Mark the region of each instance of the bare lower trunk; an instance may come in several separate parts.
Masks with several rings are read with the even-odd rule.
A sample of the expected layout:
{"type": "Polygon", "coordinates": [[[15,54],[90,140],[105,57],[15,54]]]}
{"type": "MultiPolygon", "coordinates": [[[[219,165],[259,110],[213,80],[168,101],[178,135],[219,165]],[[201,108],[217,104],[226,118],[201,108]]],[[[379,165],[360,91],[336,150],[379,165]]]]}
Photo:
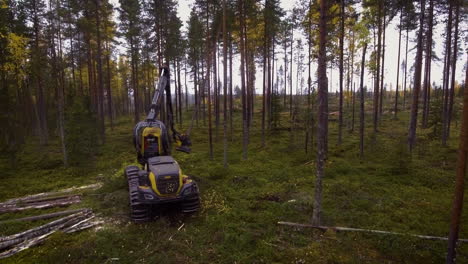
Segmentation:
{"type": "Polygon", "coordinates": [[[426,44],[425,51],[426,55],[425,64],[425,68],[423,88],[423,102],[422,123],[422,127],[425,128],[427,127],[430,101],[430,73],[431,69],[432,51],[432,39],[433,17],[433,0],[430,0],[429,4],[430,2],[428,13],[428,27],[426,37],[426,44]]]}
{"type": "MultiPolygon", "coordinates": [[[[338,145],[341,145],[342,141],[342,137],[343,115],[343,64],[344,42],[344,22],[345,16],[344,11],[345,9],[344,0],[341,0],[340,23],[340,35],[339,44],[340,48],[339,75],[339,111],[338,134],[338,145]]],[[[310,69],[310,64],[309,67],[310,69]]]]}
{"type": "Polygon", "coordinates": [[[445,147],[447,143],[447,136],[446,131],[447,133],[448,115],[448,107],[449,101],[448,103],[449,93],[449,81],[451,61],[451,43],[452,35],[451,37],[452,23],[452,9],[453,11],[452,0],[449,3],[449,14],[447,26],[446,43],[446,56],[444,72],[444,83],[443,87],[444,93],[444,98],[442,118],[443,120],[442,139],[442,143],[445,147]]]}
{"type": "Polygon", "coordinates": [[[458,4],[457,3],[456,9],[455,28],[454,37],[452,65],[452,72],[449,98],[449,102],[447,112],[447,118],[446,131],[445,133],[447,141],[450,136],[450,128],[452,116],[454,100],[455,86],[455,82],[456,64],[457,60],[458,42],[458,34],[460,5],[458,4]]]}
{"type": "Polygon", "coordinates": [[[464,180],[466,176],[468,153],[468,66],[466,69],[463,105],[463,112],[459,146],[457,163],[456,176],[454,199],[452,206],[452,213],[448,244],[448,251],[446,261],[447,264],[455,263],[456,248],[460,226],[463,205],[464,193],[464,180]]]}
{"type": "Polygon", "coordinates": [[[394,116],[395,120],[397,118],[398,106],[399,88],[399,78],[400,64],[400,60],[401,42],[401,36],[402,16],[402,12],[400,9],[400,18],[399,37],[398,55],[397,64],[397,71],[396,88],[395,97],[394,112],[394,116]]]}
{"type": "Polygon", "coordinates": [[[226,29],[227,31],[226,22],[226,0],[223,0],[223,145],[224,149],[223,162],[224,168],[228,168],[227,153],[228,144],[227,137],[227,58],[227,34],[226,29]]]}
{"type": "Polygon", "coordinates": [[[408,138],[408,146],[410,151],[412,151],[415,145],[416,141],[416,132],[418,111],[419,97],[420,90],[421,86],[421,79],[422,57],[422,52],[423,50],[422,43],[424,23],[424,14],[425,0],[420,0],[421,9],[420,20],[418,36],[417,41],[417,45],[415,65],[414,81],[413,98],[411,109],[411,114],[410,118],[411,118],[409,127],[408,138]]]}
{"type": "Polygon", "coordinates": [[[382,29],[381,12],[383,8],[380,0],[378,3],[378,26],[377,39],[378,37],[377,44],[377,54],[376,58],[377,64],[376,73],[376,77],[374,81],[374,93],[373,108],[374,106],[373,113],[373,124],[374,132],[377,132],[378,123],[379,115],[379,97],[380,91],[379,87],[380,83],[380,65],[381,45],[382,29]]]}
{"type": "MultiPolygon", "coordinates": [[[[385,9],[382,11],[384,12],[383,21],[383,38],[382,53],[381,57],[382,57],[381,71],[380,80],[380,96],[379,111],[379,115],[381,118],[383,111],[383,101],[385,93],[384,84],[384,72],[385,66],[384,68],[385,56],[385,48],[386,26],[386,22],[385,9]]],[[[381,119],[380,117],[379,122],[381,119]]]]}
{"type": "Polygon", "coordinates": [[[367,46],[367,43],[365,43],[363,48],[362,57],[360,77],[360,154],[361,160],[364,156],[364,128],[365,108],[364,110],[365,105],[365,101],[364,80],[365,58],[367,46]]]}
{"type": "Polygon", "coordinates": [[[327,33],[326,29],[327,23],[327,10],[328,8],[326,0],[322,0],[320,3],[320,12],[319,29],[320,33],[319,38],[318,74],[318,118],[317,141],[317,155],[316,174],[312,221],[313,225],[321,225],[322,195],[322,180],[325,175],[324,168],[325,170],[326,146],[327,134],[326,125],[328,118],[327,108],[328,84],[326,70],[327,70],[326,51],[327,39],[326,41],[327,33]]]}
{"type": "Polygon", "coordinates": [[[408,62],[408,51],[409,33],[409,29],[407,26],[406,31],[406,43],[405,50],[406,48],[405,55],[405,70],[404,74],[403,97],[403,111],[407,110],[406,109],[406,99],[407,91],[406,93],[407,80],[408,62]]]}

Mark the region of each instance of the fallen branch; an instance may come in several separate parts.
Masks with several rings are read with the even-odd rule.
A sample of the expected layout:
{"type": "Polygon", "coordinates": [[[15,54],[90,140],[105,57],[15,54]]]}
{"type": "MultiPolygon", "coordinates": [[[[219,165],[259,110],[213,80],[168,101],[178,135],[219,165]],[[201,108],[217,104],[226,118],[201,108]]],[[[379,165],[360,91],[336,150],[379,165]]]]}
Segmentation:
{"type": "Polygon", "coordinates": [[[0,224],[10,223],[12,222],[31,221],[43,220],[53,218],[55,217],[67,215],[80,212],[87,210],[90,210],[87,208],[80,208],[82,209],[69,210],[61,211],[53,213],[51,213],[35,216],[20,218],[16,219],[12,219],[8,220],[0,221],[0,224]]]}
{"type": "Polygon", "coordinates": [[[58,231],[69,233],[75,232],[95,226],[104,222],[103,220],[90,221],[95,217],[91,210],[87,209],[83,209],[79,212],[62,218],[41,226],[13,235],[4,237],[0,237],[0,249],[9,249],[0,253],[0,259],[12,256],[17,253],[40,243],[52,234],[58,231]]]}
{"type": "Polygon", "coordinates": [[[63,227],[62,224],[71,223],[68,221],[80,219],[76,221],[80,221],[82,217],[85,217],[93,213],[87,210],[80,212],[58,219],[53,221],[35,228],[30,229],[23,232],[19,233],[13,235],[0,237],[0,249],[10,246],[13,241],[18,241],[20,242],[30,238],[36,237],[46,233],[53,229],[54,229],[58,226],[63,227]]]}
{"type": "Polygon", "coordinates": [[[74,187],[63,189],[58,191],[42,193],[31,195],[25,196],[23,197],[10,199],[2,203],[0,203],[0,206],[11,204],[15,204],[20,202],[24,202],[30,200],[39,199],[37,198],[47,197],[58,196],[62,195],[76,191],[86,190],[99,189],[102,185],[102,183],[95,183],[97,184],[92,184],[78,187],[74,187]]]}
{"type": "Polygon", "coordinates": [[[54,207],[58,207],[65,206],[81,202],[81,198],[78,194],[73,196],[68,196],[64,198],[54,199],[50,199],[46,200],[43,202],[35,202],[21,207],[16,204],[8,204],[0,205],[0,213],[4,213],[15,212],[31,209],[42,209],[54,207]]]}
{"type": "Polygon", "coordinates": [[[64,232],[67,232],[71,230],[76,229],[76,227],[80,225],[90,221],[91,219],[95,218],[95,215],[93,214],[87,218],[83,219],[84,220],[79,221],[76,223],[61,230],[64,232]]]}
{"type": "Polygon", "coordinates": [[[80,231],[105,223],[105,221],[104,220],[100,220],[94,219],[96,220],[86,222],[81,224],[77,226],[73,229],[71,229],[67,231],[64,232],[66,233],[72,233],[80,231]]]}
{"type": "Polygon", "coordinates": [[[6,258],[31,247],[40,243],[46,239],[46,238],[58,230],[53,230],[49,232],[40,236],[23,242],[19,244],[15,247],[9,250],[0,253],[0,259],[6,258]]]}
{"type": "MultiPolygon", "coordinates": [[[[423,239],[436,240],[441,240],[446,241],[449,239],[446,237],[431,236],[421,235],[409,234],[394,232],[378,230],[366,229],[355,228],[343,227],[334,227],[322,226],[318,226],[307,224],[294,223],[290,222],[285,222],[279,221],[278,224],[282,225],[305,228],[311,228],[318,229],[324,231],[330,230],[339,231],[361,232],[374,233],[385,234],[405,236],[409,236],[423,239]]],[[[468,239],[458,239],[458,241],[463,242],[468,242],[468,239]]]]}

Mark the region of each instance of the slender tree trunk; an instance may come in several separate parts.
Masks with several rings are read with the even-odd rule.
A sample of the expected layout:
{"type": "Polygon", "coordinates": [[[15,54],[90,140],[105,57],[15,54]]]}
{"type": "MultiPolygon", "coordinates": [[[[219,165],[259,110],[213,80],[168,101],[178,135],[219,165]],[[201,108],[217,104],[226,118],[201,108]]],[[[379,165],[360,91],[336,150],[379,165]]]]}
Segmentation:
{"type": "Polygon", "coordinates": [[[224,98],[223,107],[223,138],[224,154],[223,156],[224,160],[223,162],[224,168],[228,168],[228,160],[227,151],[228,147],[227,134],[227,58],[228,60],[227,53],[227,34],[226,29],[227,31],[226,22],[226,0],[223,0],[223,100],[224,98]]]}
{"type": "MultiPolygon", "coordinates": [[[[351,84],[354,88],[354,67],[355,47],[355,35],[354,31],[352,31],[350,32],[351,36],[350,42],[348,45],[350,51],[350,55],[348,56],[348,60],[347,81],[347,90],[349,91],[351,84]],[[348,61],[352,60],[351,61],[351,62],[348,61]]],[[[347,106],[349,110],[349,100],[347,100],[348,106],[347,106]]]]}
{"type": "Polygon", "coordinates": [[[270,90],[271,92],[271,69],[270,44],[270,40],[267,40],[267,76],[266,95],[266,123],[267,129],[270,129],[271,121],[271,107],[270,103],[271,101],[270,99],[271,95],[270,90]]]}
{"type": "Polygon", "coordinates": [[[355,85],[353,82],[352,93],[352,115],[351,132],[355,131],[354,130],[355,118],[355,100],[356,94],[355,89],[355,85]]]}
{"type": "Polygon", "coordinates": [[[402,11],[400,8],[400,13],[399,32],[399,39],[398,54],[397,65],[397,69],[396,90],[395,95],[394,114],[394,118],[397,119],[398,106],[399,88],[399,77],[400,65],[401,43],[402,19],[402,11]]]}
{"type": "Polygon", "coordinates": [[[240,26],[241,30],[240,45],[241,61],[240,65],[241,69],[241,81],[242,103],[242,114],[243,136],[243,152],[242,157],[245,161],[247,158],[247,104],[246,100],[245,69],[245,51],[244,34],[243,32],[245,28],[244,26],[245,20],[245,13],[244,15],[245,9],[243,1],[239,1],[240,15],[240,26]]]}
{"type": "Polygon", "coordinates": [[[97,59],[98,82],[98,104],[99,128],[101,139],[101,143],[105,142],[104,106],[104,94],[103,81],[102,58],[101,32],[100,1],[101,0],[96,0],[96,22],[97,44],[97,56],[96,61],[97,59]]]}
{"type": "Polygon", "coordinates": [[[376,62],[377,60],[376,76],[374,82],[374,94],[373,125],[375,134],[378,130],[379,108],[379,96],[380,88],[379,90],[380,80],[380,67],[381,49],[382,43],[381,45],[382,29],[382,8],[383,10],[382,3],[384,1],[378,1],[378,26],[377,39],[378,37],[377,44],[377,51],[376,62]]]}
{"type": "MultiPolygon", "coordinates": [[[[212,121],[211,100],[211,86],[210,81],[211,69],[210,71],[212,59],[211,58],[212,47],[211,46],[210,36],[208,35],[206,36],[207,48],[207,59],[206,82],[205,87],[207,88],[208,96],[208,125],[209,147],[209,154],[210,160],[213,160],[213,149],[212,128],[212,121]]],[[[209,31],[209,27],[208,18],[210,13],[209,12],[209,5],[207,1],[207,21],[206,19],[207,35],[209,31]]]]}
{"type": "Polygon", "coordinates": [[[175,113],[172,114],[175,114],[175,123],[178,123],[179,121],[179,116],[178,112],[179,106],[178,108],[179,100],[179,96],[178,92],[179,88],[178,86],[177,71],[176,61],[174,58],[173,62],[174,76],[174,93],[175,113]]]}
{"type": "Polygon", "coordinates": [[[267,66],[267,28],[267,24],[265,20],[264,25],[264,33],[263,54],[263,85],[262,98],[262,121],[261,125],[262,143],[262,147],[265,147],[265,129],[266,109],[266,87],[267,85],[266,80],[267,72],[266,74],[267,69],[266,64],[267,66]]]}
{"type": "Polygon", "coordinates": [[[232,60],[233,58],[233,49],[231,33],[229,33],[229,47],[230,45],[229,52],[229,100],[229,105],[230,109],[229,113],[230,127],[230,132],[231,142],[234,137],[233,136],[233,110],[234,112],[233,103],[233,93],[232,76],[233,72],[232,68],[233,64],[232,60]]]}
{"type": "Polygon", "coordinates": [[[38,125],[40,144],[43,145],[48,145],[48,135],[47,112],[47,107],[45,94],[43,84],[41,69],[42,65],[41,66],[42,52],[40,46],[40,24],[38,10],[38,5],[37,1],[33,0],[32,2],[33,6],[33,25],[34,51],[32,55],[33,73],[33,79],[35,83],[37,92],[37,99],[38,125]]]}
{"type": "Polygon", "coordinates": [[[110,45],[108,41],[107,44],[107,52],[106,56],[107,74],[107,92],[108,106],[107,110],[111,128],[112,130],[114,125],[113,122],[113,104],[111,88],[111,76],[110,59],[110,55],[111,51],[110,50],[110,45]]]}
{"type": "Polygon", "coordinates": [[[320,0],[319,39],[318,71],[318,119],[317,142],[317,157],[315,189],[313,208],[312,225],[321,225],[322,195],[322,179],[324,178],[325,174],[326,143],[327,137],[326,123],[328,122],[327,103],[328,90],[327,73],[326,74],[327,66],[326,56],[327,34],[327,15],[328,6],[326,0],[320,0]]]}
{"type": "Polygon", "coordinates": [[[404,87],[403,96],[403,111],[407,110],[406,109],[406,96],[407,92],[406,91],[407,83],[407,79],[408,61],[408,51],[409,33],[409,29],[407,26],[406,31],[406,43],[405,50],[406,48],[405,55],[405,64],[404,80],[404,84],[403,89],[404,87]]]}
{"type": "Polygon", "coordinates": [[[82,66],[83,68],[82,59],[81,50],[82,50],[81,46],[80,35],[78,37],[78,48],[77,46],[78,52],[78,68],[79,84],[79,88],[80,94],[84,95],[83,81],[82,66]]]}
{"type": "MultiPolygon", "coordinates": [[[[218,38],[219,37],[215,37],[212,50],[213,56],[213,86],[214,90],[213,95],[214,102],[215,122],[215,141],[218,142],[219,136],[219,121],[220,117],[219,110],[219,94],[218,79],[217,58],[217,48],[218,38]]],[[[219,34],[217,32],[216,36],[219,34]]]]}
{"type": "MultiPolygon", "coordinates": [[[[53,65],[53,71],[54,83],[56,87],[57,98],[58,127],[60,137],[62,154],[63,156],[63,162],[65,167],[69,166],[68,165],[68,158],[66,145],[65,138],[65,130],[64,107],[65,102],[64,97],[64,88],[65,84],[64,81],[62,60],[61,43],[61,23],[60,18],[57,13],[53,15],[57,19],[51,18],[50,22],[52,27],[52,31],[56,32],[59,43],[58,52],[55,43],[55,33],[52,33],[51,40],[50,39],[52,53],[53,65]]],[[[60,9],[58,3],[55,4],[55,9],[58,10],[60,9]]],[[[54,3],[49,2],[50,6],[52,7],[54,3]]]]}
{"type": "Polygon", "coordinates": [[[179,102],[178,103],[178,112],[179,118],[178,118],[180,126],[181,125],[183,124],[182,115],[182,101],[183,103],[182,89],[181,76],[180,72],[181,72],[180,60],[178,57],[176,60],[176,69],[178,85],[178,90],[177,90],[179,102]]]}
{"type": "Polygon", "coordinates": [[[184,78],[185,94],[185,108],[187,113],[189,110],[189,100],[188,96],[189,96],[188,90],[187,79],[187,63],[188,63],[185,59],[184,64],[184,78]]]}
{"type": "Polygon", "coordinates": [[[408,138],[408,146],[410,151],[412,151],[415,145],[416,141],[416,136],[417,118],[418,112],[419,96],[421,85],[421,79],[422,57],[423,48],[422,46],[424,23],[424,18],[425,0],[420,0],[421,11],[420,16],[419,29],[417,41],[417,45],[415,65],[414,82],[413,96],[413,100],[411,110],[411,118],[409,127],[408,138]]]}
{"type": "Polygon", "coordinates": [[[363,48],[362,55],[361,69],[360,76],[360,158],[363,159],[364,157],[364,131],[365,119],[364,121],[365,115],[365,99],[364,82],[365,58],[367,46],[367,43],[365,43],[363,48]]]}
{"type": "Polygon", "coordinates": [[[443,114],[443,118],[442,141],[442,145],[446,147],[448,137],[447,133],[448,119],[449,90],[449,86],[451,59],[451,55],[452,23],[452,13],[453,8],[452,1],[449,1],[449,14],[447,26],[446,43],[446,60],[445,62],[446,66],[444,70],[444,93],[443,114]]]}
{"type": "Polygon", "coordinates": [[[381,71],[380,80],[380,94],[379,113],[380,118],[379,121],[380,121],[383,111],[383,100],[385,95],[384,90],[384,72],[385,66],[384,68],[385,56],[385,47],[386,43],[385,39],[386,35],[386,15],[385,8],[383,8],[383,38],[382,53],[381,57],[382,57],[381,71]]]}
{"type": "MultiPolygon", "coordinates": [[[[202,80],[202,84],[200,87],[199,95],[200,97],[202,109],[203,125],[206,126],[206,85],[207,80],[205,78],[203,79],[202,80]]],[[[205,76],[204,69],[204,60],[201,60],[201,75],[202,77],[205,76]]]]}
{"type": "Polygon", "coordinates": [[[284,40],[284,84],[284,89],[283,104],[285,109],[287,109],[287,88],[288,80],[287,82],[288,68],[288,64],[287,45],[287,40],[284,40]]]}
{"type": "Polygon", "coordinates": [[[452,77],[451,75],[451,80],[448,109],[447,110],[447,120],[446,131],[445,136],[446,134],[446,139],[447,141],[450,137],[450,130],[453,108],[454,101],[455,85],[456,63],[457,62],[458,40],[459,17],[460,15],[460,4],[457,3],[455,13],[456,13],[455,22],[455,30],[454,37],[453,52],[452,67],[451,65],[452,71],[451,70],[452,77]]]}
{"type": "Polygon", "coordinates": [[[426,55],[425,64],[425,68],[423,88],[423,102],[422,123],[422,127],[425,128],[427,127],[429,110],[430,86],[430,76],[432,56],[432,41],[433,19],[433,0],[429,0],[428,23],[426,37],[426,44],[425,51],[426,55]]]}
{"type": "Polygon", "coordinates": [[[200,95],[199,92],[200,90],[198,74],[198,61],[195,62],[194,75],[194,101],[195,99],[194,105],[195,117],[197,128],[198,126],[200,103],[200,98],[199,100],[200,95]]]}
{"type": "MultiPolygon", "coordinates": [[[[134,102],[134,121],[135,125],[139,120],[139,98],[138,84],[137,75],[137,69],[136,65],[138,64],[137,53],[135,45],[133,43],[133,38],[131,38],[130,41],[131,61],[131,69],[132,83],[134,102]]],[[[162,113],[161,114],[161,116],[165,116],[162,113]]],[[[162,112],[164,109],[163,107],[162,112]]]]}
{"type": "Polygon", "coordinates": [[[448,243],[448,251],[446,259],[446,264],[451,264],[455,263],[457,241],[460,227],[464,196],[464,180],[466,176],[468,153],[468,67],[466,67],[465,79],[463,111],[462,121],[458,154],[454,198],[452,206],[451,222],[448,243]]]}
{"type": "MultiPolygon", "coordinates": [[[[307,49],[308,47],[308,76],[307,83],[308,87],[307,98],[307,113],[308,111],[306,123],[305,147],[305,153],[308,154],[308,144],[310,140],[311,149],[313,146],[313,135],[312,137],[313,131],[313,120],[311,96],[311,85],[312,81],[311,76],[311,70],[312,56],[311,52],[312,38],[312,21],[311,14],[308,14],[308,26],[307,30],[308,42],[307,49]]],[[[312,7],[312,0],[309,0],[309,11],[312,7]]]]}
{"type": "Polygon", "coordinates": [[[344,27],[345,13],[344,15],[345,9],[344,0],[341,0],[340,23],[340,33],[339,42],[340,52],[339,57],[340,55],[339,62],[339,97],[339,111],[338,134],[338,145],[341,145],[342,141],[342,137],[343,115],[343,80],[344,76],[343,70],[344,66],[343,65],[344,43],[344,27]]]}
{"type": "Polygon", "coordinates": [[[294,27],[295,26],[291,25],[291,36],[290,55],[290,73],[289,77],[290,89],[290,96],[289,100],[290,106],[290,118],[292,118],[293,114],[293,96],[292,92],[293,88],[293,83],[292,79],[293,73],[293,53],[294,35],[294,27]]]}

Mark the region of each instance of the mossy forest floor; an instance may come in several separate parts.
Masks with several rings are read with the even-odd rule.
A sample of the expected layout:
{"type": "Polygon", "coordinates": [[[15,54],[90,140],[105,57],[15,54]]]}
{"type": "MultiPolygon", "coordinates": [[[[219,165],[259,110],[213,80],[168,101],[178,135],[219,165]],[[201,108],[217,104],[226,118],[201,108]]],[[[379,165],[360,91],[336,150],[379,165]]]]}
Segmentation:
{"type": "MultiPolygon", "coordinates": [[[[261,147],[260,123],[256,118],[251,134],[247,161],[242,159],[241,126],[236,122],[233,139],[229,141],[229,169],[222,167],[222,125],[215,144],[214,160],[209,160],[207,129],[202,124],[192,132],[192,154],[173,153],[184,172],[197,178],[201,191],[202,209],[198,214],[185,218],[177,214],[164,215],[152,223],[136,224],[129,221],[128,195],[123,170],[128,165],[136,163],[131,133],[133,125],[130,118],[120,118],[113,130],[107,129],[105,143],[94,157],[80,167],[63,168],[59,142],[51,142],[46,149],[34,143],[27,143],[18,154],[13,169],[5,156],[0,162],[0,200],[31,194],[99,182],[103,183],[102,189],[88,192],[81,204],[72,207],[89,207],[108,220],[99,230],[88,230],[73,234],[55,234],[41,245],[27,250],[2,261],[2,263],[444,263],[447,242],[423,240],[411,237],[347,232],[338,233],[279,226],[278,221],[309,223],[311,218],[315,176],[315,153],[304,154],[304,134],[298,131],[292,138],[287,128],[268,132],[265,149],[261,147]],[[185,227],[177,231],[183,221],[185,227]]],[[[439,140],[429,140],[427,134],[431,131],[418,129],[418,147],[411,156],[406,149],[407,113],[402,113],[397,121],[384,116],[377,136],[372,135],[370,126],[366,127],[365,159],[359,159],[357,122],[354,134],[345,129],[343,145],[337,146],[337,123],[330,121],[329,151],[323,188],[323,225],[375,229],[406,233],[440,236],[447,236],[454,185],[456,156],[459,129],[454,126],[449,148],[441,148],[439,140]]],[[[12,234],[46,222],[0,224],[0,235],[12,234]]],[[[61,209],[27,211],[0,215],[1,220],[45,213],[61,209]]],[[[468,263],[468,243],[459,246],[457,263],[468,263]]],[[[468,210],[464,211],[460,237],[468,239],[468,210]]],[[[468,203],[466,194],[465,207],[468,203]]]]}

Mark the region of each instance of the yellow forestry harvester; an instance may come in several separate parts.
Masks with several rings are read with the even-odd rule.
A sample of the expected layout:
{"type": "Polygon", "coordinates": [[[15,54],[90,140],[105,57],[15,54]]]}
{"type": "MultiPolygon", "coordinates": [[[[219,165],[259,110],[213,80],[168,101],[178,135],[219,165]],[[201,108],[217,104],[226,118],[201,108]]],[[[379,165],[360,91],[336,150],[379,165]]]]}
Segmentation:
{"type": "Polygon", "coordinates": [[[200,205],[198,185],[191,178],[183,173],[177,162],[170,154],[170,147],[169,134],[164,123],[156,118],[161,111],[162,101],[166,103],[167,122],[171,130],[172,138],[176,146],[176,150],[188,153],[190,153],[190,149],[191,143],[188,135],[178,133],[174,127],[170,87],[170,76],[168,67],[161,67],[161,73],[158,86],[153,97],[149,112],[145,120],[138,123],[135,127],[133,133],[133,139],[137,155],[138,161],[142,167],[134,166],[129,166],[125,168],[125,173],[128,183],[131,213],[131,217],[134,222],[144,222],[152,220],[161,205],[165,204],[169,204],[180,207],[182,213],[193,213],[199,210],[200,205]],[[166,100],[163,100],[164,93],[166,93],[166,100]]]}

